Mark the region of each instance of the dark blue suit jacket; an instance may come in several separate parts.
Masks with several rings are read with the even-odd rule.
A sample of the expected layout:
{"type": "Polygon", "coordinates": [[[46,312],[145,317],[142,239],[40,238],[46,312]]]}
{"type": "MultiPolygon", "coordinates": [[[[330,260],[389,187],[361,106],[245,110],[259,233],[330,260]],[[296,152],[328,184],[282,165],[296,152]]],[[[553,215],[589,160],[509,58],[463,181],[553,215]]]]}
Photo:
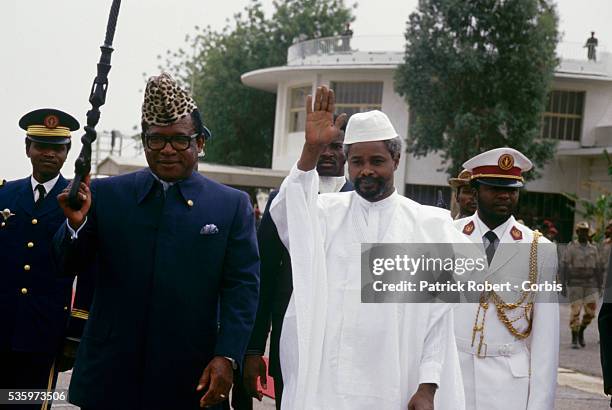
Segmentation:
{"type": "MultiPolygon", "coordinates": [[[[270,206],[278,191],[273,191],[270,195],[257,233],[261,263],[261,276],[260,297],[255,324],[248,347],[248,353],[252,354],[263,355],[265,350],[268,335],[271,331],[269,358],[269,374],[273,377],[277,378],[281,377],[281,372],[279,354],[279,344],[283,320],[292,292],[292,274],[290,257],[279,236],[275,225],[269,212],[270,206]]],[[[354,187],[348,180],[339,192],[353,191],[354,187]]]]}
{"type": "Polygon", "coordinates": [[[18,351],[56,354],[64,333],[70,305],[72,282],[71,278],[60,278],[52,262],[51,255],[51,242],[54,234],[65,219],[56,199],[57,195],[67,186],[68,182],[60,176],[56,184],[39,205],[35,206],[30,177],[7,183],[0,189],[0,211],[7,209],[14,215],[5,219],[0,215],[0,254],[2,261],[0,272],[0,351],[18,351]]]}
{"type": "Polygon", "coordinates": [[[64,224],[55,237],[57,262],[69,272],[78,271],[97,256],[99,273],[89,319],[79,349],[70,387],[70,401],[82,407],[124,409],[196,409],[202,394],[194,392],[202,372],[213,356],[228,356],[241,363],[252,327],[258,301],[259,261],[255,233],[253,209],[246,193],[219,184],[196,173],[163,192],[148,168],[134,173],[95,181],[92,185],[93,203],[87,221],[74,242],[64,224]]]}

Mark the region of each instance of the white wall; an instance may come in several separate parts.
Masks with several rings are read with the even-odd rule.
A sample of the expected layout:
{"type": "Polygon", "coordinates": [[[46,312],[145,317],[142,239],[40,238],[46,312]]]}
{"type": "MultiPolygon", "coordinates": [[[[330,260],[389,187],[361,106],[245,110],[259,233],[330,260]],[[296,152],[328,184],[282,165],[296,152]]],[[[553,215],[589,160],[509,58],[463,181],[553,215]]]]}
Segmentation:
{"type": "MultiPolygon", "coordinates": [[[[612,82],[606,81],[562,79],[558,78],[553,81],[553,89],[576,91],[586,91],[585,100],[583,122],[581,146],[586,147],[590,147],[595,145],[596,127],[604,118],[609,111],[609,108],[612,102],[612,82]]],[[[612,122],[612,119],[607,120],[612,122]]]]}
{"type": "Polygon", "coordinates": [[[314,74],[301,74],[288,81],[280,82],[277,89],[277,96],[274,137],[272,164],[272,169],[285,170],[289,170],[297,160],[301,152],[304,140],[304,132],[289,133],[289,95],[290,89],[295,87],[304,86],[311,84],[314,90],[318,75],[314,74]]]}

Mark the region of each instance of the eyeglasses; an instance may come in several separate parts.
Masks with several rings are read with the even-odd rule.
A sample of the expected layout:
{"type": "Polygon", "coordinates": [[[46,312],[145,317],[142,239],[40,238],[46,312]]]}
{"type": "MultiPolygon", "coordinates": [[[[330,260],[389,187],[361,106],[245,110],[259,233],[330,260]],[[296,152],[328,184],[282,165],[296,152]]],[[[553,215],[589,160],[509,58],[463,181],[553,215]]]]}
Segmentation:
{"type": "Polygon", "coordinates": [[[184,151],[188,149],[192,140],[198,137],[200,134],[197,133],[190,136],[171,136],[149,135],[145,135],[145,140],[147,148],[154,151],[162,151],[165,147],[169,142],[173,149],[177,151],[184,151]]]}

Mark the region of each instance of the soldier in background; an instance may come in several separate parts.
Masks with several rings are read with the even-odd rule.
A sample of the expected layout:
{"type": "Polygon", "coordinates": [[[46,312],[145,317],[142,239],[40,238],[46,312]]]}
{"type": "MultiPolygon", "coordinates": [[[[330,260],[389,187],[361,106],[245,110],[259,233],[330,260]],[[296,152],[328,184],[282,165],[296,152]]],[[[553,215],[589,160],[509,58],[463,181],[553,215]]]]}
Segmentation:
{"type": "Polygon", "coordinates": [[[597,247],[589,242],[590,225],[584,221],[576,224],[576,232],[578,239],[568,244],[562,259],[562,280],[568,291],[568,296],[571,302],[570,326],[572,334],[572,348],[585,347],[584,331],[594,318],[597,308],[597,297],[602,285],[601,272],[601,264],[597,247]],[[580,316],[582,310],[583,311],[582,320],[580,316]]]}
{"type": "Polygon", "coordinates": [[[594,37],[595,32],[591,32],[591,37],[587,39],[586,43],[584,47],[587,48],[587,56],[589,61],[595,61],[597,60],[596,53],[596,49],[598,45],[598,39],[594,37]]]}
{"type": "Polygon", "coordinates": [[[459,174],[456,178],[450,178],[448,182],[451,187],[455,190],[455,201],[457,206],[451,205],[451,215],[455,220],[471,216],[476,212],[477,206],[474,189],[470,184],[472,173],[464,169],[459,174]]]}

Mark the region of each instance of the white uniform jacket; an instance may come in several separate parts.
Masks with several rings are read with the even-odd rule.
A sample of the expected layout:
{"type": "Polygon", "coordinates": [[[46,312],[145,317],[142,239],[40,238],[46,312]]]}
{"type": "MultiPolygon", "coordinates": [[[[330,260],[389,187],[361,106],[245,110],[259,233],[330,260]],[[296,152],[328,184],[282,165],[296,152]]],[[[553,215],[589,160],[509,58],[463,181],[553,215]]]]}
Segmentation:
{"type": "MultiPolygon", "coordinates": [[[[537,293],[536,300],[542,303],[534,303],[532,331],[526,339],[518,340],[499,319],[494,303],[490,302],[484,323],[484,340],[487,349],[478,356],[479,332],[472,344],[473,329],[479,305],[475,303],[461,303],[455,311],[455,331],[464,383],[467,409],[472,410],[546,410],[554,408],[559,348],[559,310],[555,298],[551,304],[549,297],[546,304],[541,298],[543,293],[537,293]]],[[[510,282],[519,285],[529,279],[529,254],[534,235],[532,230],[510,217],[501,236],[494,256],[482,279],[494,283],[510,282]],[[506,245],[525,243],[521,246],[506,245]]],[[[552,284],[556,279],[558,262],[554,244],[541,236],[538,242],[537,262],[539,283],[548,282],[552,284]]],[[[456,227],[476,243],[483,243],[483,236],[486,232],[486,225],[475,215],[455,221],[456,227]]],[[[515,302],[520,295],[520,288],[514,292],[499,292],[505,302],[515,302]]],[[[527,328],[528,322],[524,317],[514,324],[521,330],[527,328]]]]}

